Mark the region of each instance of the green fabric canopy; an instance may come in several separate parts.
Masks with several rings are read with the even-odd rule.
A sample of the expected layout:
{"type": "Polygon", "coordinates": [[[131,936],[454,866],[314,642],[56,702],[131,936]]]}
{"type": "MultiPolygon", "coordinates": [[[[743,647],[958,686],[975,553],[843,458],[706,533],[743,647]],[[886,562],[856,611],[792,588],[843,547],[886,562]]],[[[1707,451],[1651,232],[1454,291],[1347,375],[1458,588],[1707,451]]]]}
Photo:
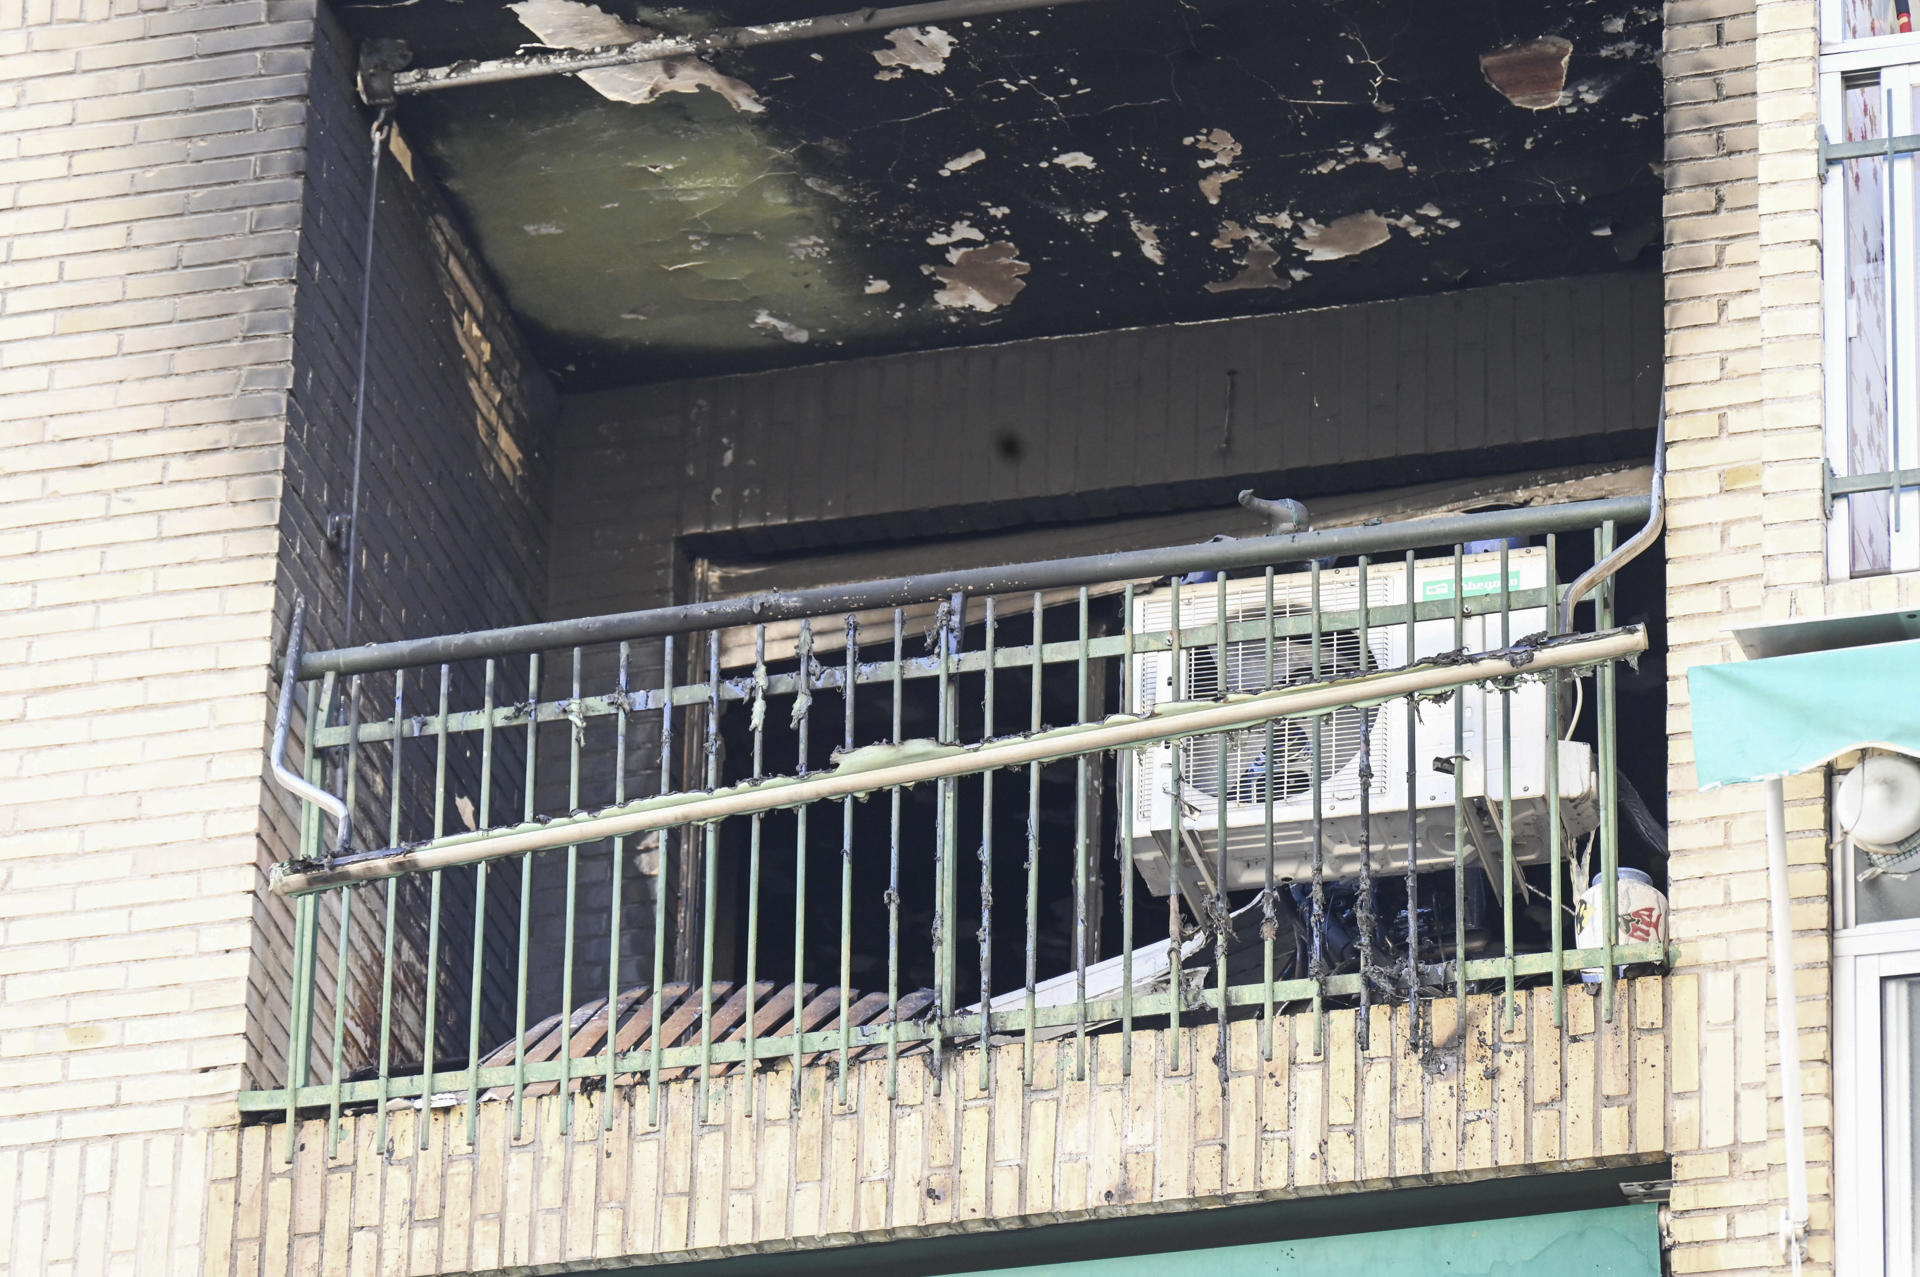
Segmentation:
{"type": "MultiPolygon", "coordinates": [[[[1328,1236],[1156,1254],[1077,1261],[993,1270],[1003,1277],[1159,1277],[1163,1274],[1205,1273],[1213,1277],[1506,1277],[1550,1274],[1554,1277],[1658,1277],[1661,1270],[1657,1206],[1643,1204],[1336,1236],[1328,1236]]],[[[1191,1217],[1196,1241],[1208,1230],[1204,1214],[1191,1217]]]]}
{"type": "Polygon", "coordinates": [[[1805,771],[1858,748],[1875,747],[1920,757],[1920,639],[1826,650],[1691,668],[1689,674],[1696,773],[1701,788],[1761,780],[1805,771]]]}

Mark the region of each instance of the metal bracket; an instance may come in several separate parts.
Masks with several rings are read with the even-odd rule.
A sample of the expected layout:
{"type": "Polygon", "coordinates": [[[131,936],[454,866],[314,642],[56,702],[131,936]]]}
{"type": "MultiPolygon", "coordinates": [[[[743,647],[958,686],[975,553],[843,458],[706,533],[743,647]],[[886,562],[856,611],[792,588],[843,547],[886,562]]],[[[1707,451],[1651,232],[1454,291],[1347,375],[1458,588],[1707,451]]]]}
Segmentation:
{"type": "Polygon", "coordinates": [[[1820,179],[1824,183],[1829,166],[1848,160],[1873,157],[1891,158],[1900,155],[1920,152],[1920,134],[1897,135],[1884,138],[1860,141],[1832,142],[1824,127],[1817,128],[1817,149],[1820,179]]]}
{"type": "Polygon", "coordinates": [[[1644,1181],[1626,1181],[1619,1184],[1622,1195],[1631,1203],[1641,1203],[1652,1202],[1663,1203],[1670,1200],[1673,1183],[1672,1179],[1644,1181]]]}
{"type": "Polygon", "coordinates": [[[1822,494],[1826,512],[1830,517],[1836,498],[1866,493],[1903,491],[1920,487],[1920,468],[1908,468],[1857,475],[1839,476],[1834,471],[1828,460],[1822,467],[1822,494]]]}
{"type": "Polygon", "coordinates": [[[348,547],[351,516],[344,513],[331,513],[326,516],[324,526],[324,538],[327,545],[336,552],[345,553],[348,547]]]}
{"type": "Polygon", "coordinates": [[[403,39],[371,39],[361,46],[356,71],[357,90],[363,102],[373,107],[391,107],[396,101],[395,74],[412,62],[412,49],[403,39]]]}

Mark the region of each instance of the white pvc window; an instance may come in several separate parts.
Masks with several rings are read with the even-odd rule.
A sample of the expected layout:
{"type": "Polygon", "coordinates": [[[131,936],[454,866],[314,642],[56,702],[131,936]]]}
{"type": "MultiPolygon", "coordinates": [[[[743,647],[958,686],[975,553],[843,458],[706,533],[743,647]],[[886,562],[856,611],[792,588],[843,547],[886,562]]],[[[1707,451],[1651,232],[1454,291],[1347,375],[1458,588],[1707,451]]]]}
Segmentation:
{"type": "Polygon", "coordinates": [[[1849,479],[1872,489],[1836,496],[1829,534],[1830,574],[1836,578],[1920,569],[1920,232],[1916,228],[1916,205],[1920,203],[1920,156],[1910,149],[1920,126],[1920,35],[1899,31],[1909,0],[1834,0],[1826,7],[1820,72],[1821,122],[1834,159],[1824,165],[1823,247],[1829,467],[1843,489],[1849,479]]]}
{"type": "Polygon", "coordinates": [[[1837,1277],[1920,1277],[1920,874],[1870,874],[1868,860],[1843,839],[1835,843],[1835,1112],[1837,1277]]]}

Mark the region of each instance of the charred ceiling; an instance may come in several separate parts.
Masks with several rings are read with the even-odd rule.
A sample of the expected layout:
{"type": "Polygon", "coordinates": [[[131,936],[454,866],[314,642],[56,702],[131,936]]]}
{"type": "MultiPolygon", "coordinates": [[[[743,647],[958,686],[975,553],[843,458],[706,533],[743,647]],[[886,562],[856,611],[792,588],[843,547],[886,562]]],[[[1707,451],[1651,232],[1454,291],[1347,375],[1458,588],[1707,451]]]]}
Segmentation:
{"type": "MultiPolygon", "coordinates": [[[[1268,0],[1104,0],[1090,3],[550,78],[452,89],[401,100],[400,125],[449,192],[559,384],[574,389],[908,350],[1329,305],[1478,284],[1616,270],[1639,262],[1657,237],[1660,83],[1658,6],[1606,0],[1407,5],[1397,0],[1281,4],[1268,0]]],[[[651,9],[626,0],[379,0],[342,9],[355,36],[405,38],[419,67],[543,48],[584,47],[823,13],[819,0],[739,0],[723,9],[651,9]]]]}

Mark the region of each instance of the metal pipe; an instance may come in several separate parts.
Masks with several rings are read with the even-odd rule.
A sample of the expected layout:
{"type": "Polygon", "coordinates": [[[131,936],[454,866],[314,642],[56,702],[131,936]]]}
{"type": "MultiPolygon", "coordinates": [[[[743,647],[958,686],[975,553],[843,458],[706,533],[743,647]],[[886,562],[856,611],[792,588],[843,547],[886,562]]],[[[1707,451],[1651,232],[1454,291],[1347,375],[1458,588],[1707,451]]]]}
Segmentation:
{"type": "Polygon", "coordinates": [[[343,801],[301,777],[286,766],[285,755],[289,737],[293,699],[299,679],[293,672],[299,668],[302,656],[306,605],[303,597],[296,596],[290,623],[276,718],[269,759],[271,774],[280,787],[293,795],[330,813],[336,821],[336,847],[344,851],[351,832],[348,808],[343,801]]]}
{"type": "MultiPolygon", "coordinates": [[[[1666,464],[1664,395],[1656,435],[1653,473],[1644,524],[1634,535],[1579,576],[1569,587],[1561,602],[1557,633],[1571,634],[1574,609],[1579,600],[1601,583],[1609,579],[1646,549],[1660,534],[1664,526],[1664,501],[1666,464]]],[[[1595,522],[1617,521],[1616,516],[1606,515],[1595,522]]]]}
{"type": "Polygon", "coordinates": [[[465,60],[446,66],[394,72],[389,85],[381,85],[386,76],[362,67],[361,94],[369,104],[381,104],[395,97],[448,88],[553,76],[830,36],[885,31],[922,24],[1040,8],[1064,7],[1087,0],[930,0],[924,3],[865,9],[801,20],[719,29],[696,35],[659,37],[625,45],[562,50],[483,60],[465,60]]]}
{"type": "Polygon", "coordinates": [[[1806,1254],[1806,1237],[1809,1219],[1808,1179],[1802,1097],[1801,1060],[1797,1006],[1783,780],[1777,776],[1766,782],[1769,896],[1780,1069],[1788,1203],[1782,1218],[1780,1239],[1795,1272],[1806,1254]]]}
{"type": "Polygon", "coordinates": [[[740,626],[893,607],[964,594],[976,597],[1075,587],[1204,571],[1224,571],[1499,538],[1587,528],[1605,520],[1632,521],[1650,517],[1647,497],[1626,497],[1205,543],[910,576],[792,591],[774,591],[733,599],[346,648],[303,655],[297,670],[302,680],[326,673],[357,673],[740,626]]]}
{"type": "Polygon", "coordinates": [[[1631,625],[1605,634],[1545,640],[1470,657],[1452,657],[1320,683],[1295,685],[1224,702],[1169,702],[1142,716],[1116,715],[1105,720],[973,745],[914,742],[907,749],[876,747],[877,764],[844,758],[830,771],[755,781],[713,792],[667,794],[612,809],[454,836],[411,848],[372,852],[324,865],[287,865],[276,868],[271,888],[280,895],[299,895],[337,885],[473,863],[655,829],[667,829],[882,790],[1241,728],[1328,709],[1376,703],[1407,695],[1439,692],[1469,684],[1628,657],[1647,650],[1645,628],[1631,625]]]}

